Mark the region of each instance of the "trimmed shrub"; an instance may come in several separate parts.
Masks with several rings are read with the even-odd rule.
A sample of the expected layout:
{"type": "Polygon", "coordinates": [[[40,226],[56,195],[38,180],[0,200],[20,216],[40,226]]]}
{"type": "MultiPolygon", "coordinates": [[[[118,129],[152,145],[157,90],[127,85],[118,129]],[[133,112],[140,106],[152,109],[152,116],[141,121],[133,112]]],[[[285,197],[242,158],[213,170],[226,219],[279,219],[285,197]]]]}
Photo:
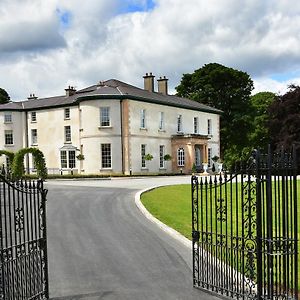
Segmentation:
{"type": "Polygon", "coordinates": [[[31,147],[32,148],[24,148],[20,150],[15,154],[14,159],[12,165],[12,174],[13,178],[17,179],[22,178],[25,172],[24,169],[24,158],[25,154],[30,153],[32,154],[34,161],[35,166],[37,170],[37,176],[40,178],[45,179],[47,176],[47,171],[46,166],[45,159],[43,154],[39,149],[31,147]]]}

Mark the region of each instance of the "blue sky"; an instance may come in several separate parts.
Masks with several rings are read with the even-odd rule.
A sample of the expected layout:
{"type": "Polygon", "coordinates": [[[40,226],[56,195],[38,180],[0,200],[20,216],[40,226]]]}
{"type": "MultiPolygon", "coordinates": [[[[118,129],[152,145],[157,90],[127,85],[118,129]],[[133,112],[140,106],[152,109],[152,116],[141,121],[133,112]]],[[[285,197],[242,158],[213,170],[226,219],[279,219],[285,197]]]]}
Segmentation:
{"type": "Polygon", "coordinates": [[[300,73],[299,68],[298,70],[288,71],[289,72],[275,73],[271,74],[270,78],[277,81],[281,82],[290,81],[288,80],[293,80],[295,78],[300,77],[300,73]]]}
{"type": "MultiPolygon", "coordinates": [[[[136,12],[146,12],[154,9],[155,7],[155,2],[152,0],[138,1],[124,0],[120,0],[119,6],[117,12],[116,10],[116,15],[119,14],[128,14],[136,12]]],[[[56,12],[59,18],[62,28],[65,29],[71,26],[72,16],[72,15],[71,11],[63,10],[57,8],[56,12]]]]}
{"type": "Polygon", "coordinates": [[[72,15],[70,11],[63,11],[59,9],[56,10],[56,11],[62,27],[64,29],[69,28],[67,27],[71,26],[71,21],[72,15]]]}
{"type": "Polygon", "coordinates": [[[129,0],[125,1],[121,1],[124,3],[121,5],[125,7],[121,8],[121,13],[128,13],[139,12],[148,11],[154,9],[155,5],[154,1],[150,0],[146,0],[145,3],[137,1],[132,1],[129,0]]]}
{"type": "Polygon", "coordinates": [[[293,3],[293,10],[287,0],[250,0],[117,0],[53,0],[49,1],[37,0],[1,0],[0,5],[1,16],[0,23],[0,86],[8,91],[13,100],[23,100],[32,92],[41,97],[64,94],[64,88],[69,85],[79,88],[94,84],[100,80],[115,78],[143,88],[143,75],[147,72],[151,72],[156,76],[166,76],[169,80],[170,93],[174,92],[184,73],[190,73],[208,63],[215,62],[247,72],[253,80],[255,85],[254,93],[261,91],[285,92],[289,84],[300,84],[300,1],[293,3]]]}

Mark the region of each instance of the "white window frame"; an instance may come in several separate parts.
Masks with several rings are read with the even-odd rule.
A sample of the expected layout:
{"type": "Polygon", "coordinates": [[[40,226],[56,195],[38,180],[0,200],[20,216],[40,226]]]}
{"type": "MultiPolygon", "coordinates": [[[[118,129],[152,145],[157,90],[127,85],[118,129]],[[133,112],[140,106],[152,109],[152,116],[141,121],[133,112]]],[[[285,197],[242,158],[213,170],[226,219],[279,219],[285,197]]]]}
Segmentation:
{"type": "Polygon", "coordinates": [[[6,123],[12,123],[12,113],[10,112],[5,112],[4,117],[4,123],[8,124],[6,123]]]}
{"type": "Polygon", "coordinates": [[[142,129],[146,129],[146,109],[141,109],[140,112],[140,128],[142,129]]]}
{"type": "Polygon", "coordinates": [[[164,112],[160,112],[159,126],[159,130],[162,130],[160,131],[164,130],[165,127],[164,122],[164,112]]]}
{"type": "Polygon", "coordinates": [[[182,116],[180,113],[177,117],[177,131],[178,133],[182,133],[183,132],[182,128],[183,130],[182,123],[182,116]]]}
{"type": "Polygon", "coordinates": [[[207,121],[207,133],[208,135],[212,135],[212,121],[213,120],[209,119],[207,121]]]}
{"type": "Polygon", "coordinates": [[[64,127],[64,133],[65,143],[71,143],[72,139],[71,126],[69,125],[65,126],[64,127]]]}
{"type": "Polygon", "coordinates": [[[111,126],[110,113],[110,107],[100,107],[100,127],[109,127],[111,126]]]}
{"type": "Polygon", "coordinates": [[[14,145],[14,143],[13,130],[5,130],[5,135],[4,133],[5,141],[5,145],[14,145]]]}
{"type": "Polygon", "coordinates": [[[60,153],[60,157],[61,169],[75,169],[76,167],[76,151],[74,150],[61,150],[60,153]]]}
{"type": "Polygon", "coordinates": [[[178,148],[177,151],[177,165],[180,167],[184,167],[185,163],[185,153],[184,148],[178,148]]]}
{"type": "Polygon", "coordinates": [[[37,115],[35,111],[31,112],[31,122],[37,122],[37,115]]]}
{"type": "Polygon", "coordinates": [[[199,132],[199,118],[198,117],[194,117],[193,121],[194,125],[193,123],[194,127],[194,134],[198,134],[199,132]]]}
{"type": "Polygon", "coordinates": [[[160,169],[164,169],[165,167],[165,162],[164,158],[165,152],[165,147],[164,145],[160,145],[159,148],[159,167],[160,169]]]}
{"type": "Polygon", "coordinates": [[[70,108],[65,108],[64,111],[64,118],[65,120],[69,120],[70,118],[70,108]]]}
{"type": "Polygon", "coordinates": [[[60,151],[60,156],[61,168],[64,169],[68,168],[68,163],[67,152],[69,151],[63,150],[60,151]]]}
{"type": "Polygon", "coordinates": [[[31,129],[31,143],[32,145],[36,145],[38,144],[37,139],[37,129],[31,129]]]}
{"type": "Polygon", "coordinates": [[[111,169],[112,167],[112,148],[110,143],[104,143],[100,145],[101,157],[101,169],[111,169]]]}
{"type": "Polygon", "coordinates": [[[146,152],[146,144],[141,144],[141,168],[144,169],[146,168],[146,162],[145,158],[146,152]]]}
{"type": "Polygon", "coordinates": [[[68,160],[69,168],[72,169],[76,168],[76,151],[74,150],[69,150],[68,153],[68,160]]]}

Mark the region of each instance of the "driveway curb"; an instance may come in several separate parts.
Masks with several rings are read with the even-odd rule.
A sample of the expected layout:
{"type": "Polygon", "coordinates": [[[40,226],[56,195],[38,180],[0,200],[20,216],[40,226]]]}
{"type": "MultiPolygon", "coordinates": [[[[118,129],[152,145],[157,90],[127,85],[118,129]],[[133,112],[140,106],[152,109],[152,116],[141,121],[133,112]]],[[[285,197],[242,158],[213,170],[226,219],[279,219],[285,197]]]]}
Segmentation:
{"type": "Polygon", "coordinates": [[[187,247],[191,249],[192,249],[192,241],[188,239],[181,234],[177,231],[163,223],[152,215],[145,207],[142,203],[140,199],[142,194],[146,192],[157,188],[161,186],[155,186],[153,187],[147,188],[136,193],[135,196],[135,203],[138,208],[144,215],[147,219],[154,223],[162,230],[180,242],[187,247]]]}

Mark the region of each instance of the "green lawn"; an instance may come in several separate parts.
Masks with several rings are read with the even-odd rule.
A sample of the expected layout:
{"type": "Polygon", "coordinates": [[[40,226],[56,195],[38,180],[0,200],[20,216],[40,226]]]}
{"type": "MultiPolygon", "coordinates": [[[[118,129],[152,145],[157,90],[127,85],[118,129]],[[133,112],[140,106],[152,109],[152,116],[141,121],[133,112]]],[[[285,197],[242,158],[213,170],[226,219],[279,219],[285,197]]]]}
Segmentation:
{"type": "MultiPolygon", "coordinates": [[[[144,193],[141,198],[143,204],[155,217],[176,230],[191,240],[191,218],[191,185],[177,185],[175,186],[160,187],[149,192],[144,193]]],[[[206,231],[215,231],[220,232],[220,222],[218,223],[215,218],[216,207],[214,203],[206,205],[205,200],[201,206],[199,200],[199,218],[204,218],[203,227],[207,226],[206,231]],[[207,215],[211,215],[212,222],[206,222],[205,219],[207,215]]],[[[232,203],[228,204],[225,214],[226,218],[231,218],[230,211],[235,211],[238,216],[238,221],[232,224],[234,224],[231,229],[229,226],[227,234],[232,236],[236,235],[240,236],[242,226],[240,226],[243,216],[242,207],[239,200],[232,203]]],[[[298,238],[300,241],[300,181],[298,181],[298,238]]],[[[236,186],[232,185],[232,192],[233,198],[240,199],[241,195],[236,196],[235,190],[236,186]]],[[[203,199],[209,198],[210,196],[206,191],[203,195],[203,199]]],[[[298,274],[300,274],[300,258],[298,261],[298,274]]],[[[274,227],[277,218],[274,218],[273,225],[274,227]]],[[[214,193],[221,193],[217,190],[214,190],[214,193]]],[[[222,198],[226,198],[223,191],[222,198]]],[[[298,251],[300,248],[300,243],[298,242],[298,251]]],[[[299,286],[300,284],[300,277],[299,279],[299,286]]],[[[229,192],[227,190],[225,194],[229,192]]],[[[276,226],[279,227],[278,223],[276,226]]]]}

